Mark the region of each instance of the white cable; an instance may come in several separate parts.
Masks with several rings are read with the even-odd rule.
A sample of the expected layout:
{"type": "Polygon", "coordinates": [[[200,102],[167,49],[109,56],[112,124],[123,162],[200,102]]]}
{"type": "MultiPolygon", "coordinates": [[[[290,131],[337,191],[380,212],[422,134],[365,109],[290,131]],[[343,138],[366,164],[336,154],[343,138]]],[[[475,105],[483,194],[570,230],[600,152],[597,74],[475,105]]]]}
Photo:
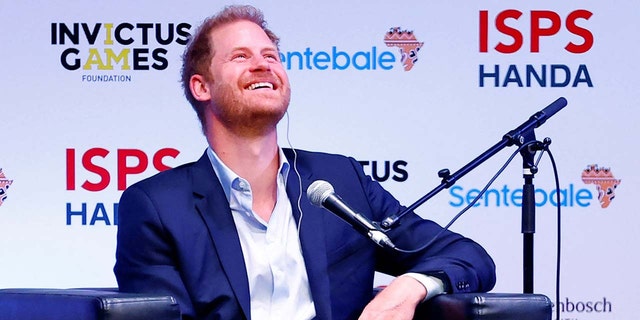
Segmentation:
{"type": "Polygon", "coordinates": [[[289,146],[292,150],[294,154],[293,167],[294,171],[296,174],[298,179],[299,189],[298,197],[297,202],[297,207],[300,213],[300,215],[297,226],[298,236],[299,238],[300,234],[301,221],[303,216],[303,212],[301,207],[302,189],[303,191],[302,185],[301,176],[298,170],[297,165],[297,153],[296,149],[292,145],[289,135],[290,129],[290,123],[289,114],[287,110],[286,115],[286,139],[289,146]]]}

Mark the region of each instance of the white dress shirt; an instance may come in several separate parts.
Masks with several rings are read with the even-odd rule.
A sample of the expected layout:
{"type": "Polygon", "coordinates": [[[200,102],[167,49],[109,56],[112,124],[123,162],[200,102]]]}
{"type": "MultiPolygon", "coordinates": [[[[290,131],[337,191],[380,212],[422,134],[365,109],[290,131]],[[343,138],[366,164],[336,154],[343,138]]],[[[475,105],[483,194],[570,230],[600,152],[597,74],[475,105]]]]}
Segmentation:
{"type": "MultiPolygon", "coordinates": [[[[283,152],[279,149],[280,164],[277,179],[277,201],[269,221],[265,221],[252,210],[252,196],[250,183],[236,174],[223,163],[211,148],[207,148],[207,153],[227,197],[238,233],[243,253],[249,284],[251,312],[251,319],[311,319],[316,315],[299,240],[297,226],[294,220],[290,201],[286,193],[286,182],[290,167],[283,152]]],[[[441,279],[417,273],[408,273],[403,276],[409,276],[420,282],[428,292],[424,301],[444,292],[444,286],[441,279]]]]}
{"type": "Polygon", "coordinates": [[[268,319],[312,319],[315,315],[315,308],[311,295],[306,270],[299,240],[297,226],[293,217],[291,204],[286,193],[286,178],[289,172],[289,165],[282,151],[279,151],[280,164],[277,179],[277,199],[275,207],[268,222],[259,217],[252,209],[252,194],[250,184],[227,167],[210,147],[207,154],[227,196],[242,248],[249,283],[251,318],[259,320],[268,319]]]}

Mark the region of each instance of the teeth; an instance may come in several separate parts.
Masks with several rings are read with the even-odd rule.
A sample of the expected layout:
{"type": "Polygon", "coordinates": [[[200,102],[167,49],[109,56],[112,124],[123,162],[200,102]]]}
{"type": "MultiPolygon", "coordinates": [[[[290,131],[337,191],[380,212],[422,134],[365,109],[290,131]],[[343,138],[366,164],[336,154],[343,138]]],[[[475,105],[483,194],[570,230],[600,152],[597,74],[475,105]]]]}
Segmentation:
{"type": "Polygon", "coordinates": [[[257,83],[252,84],[247,88],[250,90],[254,90],[260,88],[266,88],[273,89],[273,84],[272,84],[268,82],[259,82],[257,83]]]}

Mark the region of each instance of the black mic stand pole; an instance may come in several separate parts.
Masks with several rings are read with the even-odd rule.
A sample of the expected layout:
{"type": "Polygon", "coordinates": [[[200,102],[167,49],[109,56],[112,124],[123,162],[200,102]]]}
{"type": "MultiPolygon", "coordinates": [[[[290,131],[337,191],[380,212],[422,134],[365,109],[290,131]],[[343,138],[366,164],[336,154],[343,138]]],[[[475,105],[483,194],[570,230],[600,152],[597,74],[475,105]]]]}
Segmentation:
{"type": "MultiPolygon", "coordinates": [[[[536,205],[535,196],[535,188],[533,182],[534,176],[538,170],[534,162],[534,158],[537,144],[533,144],[526,148],[523,148],[520,152],[523,159],[523,177],[524,181],[523,188],[522,206],[521,210],[522,214],[522,222],[521,231],[523,235],[523,293],[533,293],[534,263],[534,244],[535,222],[535,209],[536,205]]],[[[534,130],[530,130],[522,135],[524,139],[524,143],[536,142],[534,130]]]]}
{"type": "MultiPolygon", "coordinates": [[[[387,217],[380,224],[383,229],[389,230],[406,214],[413,211],[418,207],[444,189],[452,186],[461,178],[500,151],[508,146],[516,145],[520,146],[535,141],[534,129],[541,125],[558,111],[567,105],[566,98],[560,97],[544,109],[533,115],[520,126],[504,135],[501,141],[490,148],[453,174],[447,169],[439,170],[438,175],[442,180],[438,186],[398,214],[387,217]]],[[[523,187],[522,220],[523,246],[523,293],[533,293],[533,235],[535,231],[535,189],[533,183],[533,177],[537,170],[534,161],[535,151],[544,146],[542,142],[533,143],[533,147],[524,148],[521,152],[523,159],[523,176],[525,181],[523,187]]]]}

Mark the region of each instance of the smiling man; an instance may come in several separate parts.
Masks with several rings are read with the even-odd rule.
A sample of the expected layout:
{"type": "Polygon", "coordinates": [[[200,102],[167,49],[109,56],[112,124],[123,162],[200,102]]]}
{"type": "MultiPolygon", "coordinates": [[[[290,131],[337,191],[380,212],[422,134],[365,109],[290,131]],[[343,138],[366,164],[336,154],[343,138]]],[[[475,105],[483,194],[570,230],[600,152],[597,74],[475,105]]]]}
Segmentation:
{"type": "MultiPolygon", "coordinates": [[[[194,35],[185,51],[182,76],[185,95],[198,115],[209,146],[200,160],[158,174],[132,186],[123,193],[119,207],[119,225],[115,272],[121,291],[169,294],[178,299],[184,319],[411,319],[418,303],[444,292],[489,291],[495,283],[495,266],[486,251],[476,243],[460,235],[446,231],[430,246],[409,254],[381,248],[336,217],[302,199],[307,197],[304,191],[315,180],[328,180],[353,208],[371,220],[379,221],[404,209],[397,200],[363,172],[356,159],[338,155],[280,148],[277,143],[277,124],[287,111],[291,91],[287,75],[279,58],[278,39],[267,27],[261,12],[250,6],[230,6],[204,22],[194,35]],[[375,299],[371,300],[375,270],[397,276],[375,299]]],[[[414,250],[430,240],[443,229],[433,222],[410,213],[388,235],[398,247],[414,250]]]]}

